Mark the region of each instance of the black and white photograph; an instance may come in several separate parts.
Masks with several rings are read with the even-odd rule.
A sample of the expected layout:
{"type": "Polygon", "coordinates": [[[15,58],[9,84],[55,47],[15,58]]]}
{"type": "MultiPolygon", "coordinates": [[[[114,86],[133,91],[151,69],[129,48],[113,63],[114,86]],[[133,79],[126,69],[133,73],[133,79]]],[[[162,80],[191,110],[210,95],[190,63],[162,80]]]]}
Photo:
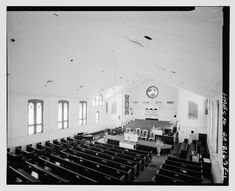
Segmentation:
{"type": "Polygon", "coordinates": [[[208,186],[229,188],[229,112],[229,64],[230,6],[221,5],[148,6],[47,6],[42,4],[41,6],[6,6],[5,53],[6,105],[5,145],[3,149],[5,153],[5,162],[2,172],[5,176],[5,187],[35,186],[38,190],[38,185],[53,186],[66,186],[66,190],[70,188],[81,190],[80,186],[117,186],[118,190],[127,185],[129,190],[141,186],[154,189],[170,186],[195,186],[199,189],[208,186]]]}

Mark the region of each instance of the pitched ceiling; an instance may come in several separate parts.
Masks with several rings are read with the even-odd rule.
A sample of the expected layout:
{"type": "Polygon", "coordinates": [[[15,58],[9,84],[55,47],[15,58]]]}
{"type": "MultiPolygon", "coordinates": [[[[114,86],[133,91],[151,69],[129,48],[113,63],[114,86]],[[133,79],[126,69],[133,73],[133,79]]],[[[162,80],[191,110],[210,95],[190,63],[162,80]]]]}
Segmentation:
{"type": "Polygon", "coordinates": [[[33,12],[8,12],[7,17],[9,90],[10,94],[22,94],[69,97],[84,97],[91,98],[99,91],[103,91],[111,87],[123,84],[126,88],[131,88],[141,83],[152,80],[157,80],[173,86],[183,88],[208,97],[213,96],[221,92],[222,70],[222,7],[196,7],[195,11],[171,12],[143,11],[99,12],[85,11],[55,12],[51,11],[33,12]]]}

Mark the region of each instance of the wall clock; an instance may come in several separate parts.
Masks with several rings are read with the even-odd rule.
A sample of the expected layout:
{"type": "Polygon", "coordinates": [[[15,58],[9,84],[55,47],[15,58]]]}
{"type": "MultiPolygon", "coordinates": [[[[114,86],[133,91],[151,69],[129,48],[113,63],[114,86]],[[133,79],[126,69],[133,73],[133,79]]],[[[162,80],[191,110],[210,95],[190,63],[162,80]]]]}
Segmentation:
{"type": "Polygon", "coordinates": [[[159,92],[158,88],[154,86],[151,86],[147,88],[146,93],[149,98],[156,98],[157,97],[159,92]]]}

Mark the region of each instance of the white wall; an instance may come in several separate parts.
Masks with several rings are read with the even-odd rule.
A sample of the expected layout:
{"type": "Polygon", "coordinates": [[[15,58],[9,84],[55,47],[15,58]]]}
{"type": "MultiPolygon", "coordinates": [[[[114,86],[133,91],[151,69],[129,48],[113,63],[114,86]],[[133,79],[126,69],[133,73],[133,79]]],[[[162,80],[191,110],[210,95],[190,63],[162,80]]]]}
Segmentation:
{"type": "Polygon", "coordinates": [[[207,123],[208,115],[205,115],[205,100],[207,99],[199,95],[189,91],[181,89],[178,89],[177,104],[177,111],[178,115],[177,117],[180,125],[179,140],[181,142],[182,142],[184,138],[188,138],[189,133],[193,130],[195,133],[197,137],[199,133],[207,133],[207,123]],[[188,114],[188,107],[189,101],[191,101],[197,104],[198,104],[198,118],[196,119],[189,119],[188,114]]]}
{"type": "MultiPolygon", "coordinates": [[[[132,116],[129,109],[129,115],[125,115],[125,94],[129,95],[129,101],[131,104],[131,97],[128,91],[124,89],[122,89],[120,90],[112,95],[112,96],[107,99],[108,105],[108,114],[107,112],[106,117],[108,124],[108,125],[110,128],[114,128],[120,126],[122,126],[126,124],[126,122],[130,121],[132,116]],[[112,113],[112,103],[116,101],[117,103],[117,111],[116,113],[112,113]]],[[[129,108],[133,107],[132,106],[130,103],[129,108]]]]}
{"type": "Polygon", "coordinates": [[[150,81],[152,82],[147,82],[141,85],[130,90],[133,105],[133,109],[134,117],[137,119],[145,119],[145,109],[146,107],[151,108],[158,108],[158,112],[159,120],[172,121],[174,114],[176,114],[177,110],[177,89],[160,82],[156,81],[150,81]],[[153,99],[149,98],[146,94],[146,91],[149,86],[155,86],[159,89],[159,93],[157,97],[153,99]],[[174,101],[174,104],[169,104],[165,103],[168,101],[174,101]],[[156,101],[162,101],[162,103],[160,104],[156,104],[156,101]],[[133,101],[137,101],[139,103],[133,103],[133,101]],[[146,101],[150,102],[148,103],[150,104],[145,104],[146,101]]]}
{"type": "Polygon", "coordinates": [[[113,128],[117,126],[121,126],[122,122],[122,118],[121,120],[122,114],[122,91],[119,91],[119,92],[115,94],[109,98],[107,99],[108,105],[108,113],[106,114],[107,116],[107,120],[108,118],[109,123],[108,123],[111,128],[113,128]],[[115,101],[116,103],[116,113],[112,113],[112,105],[115,101]]]}
{"type": "Polygon", "coordinates": [[[79,106],[79,99],[72,99],[52,97],[33,96],[23,95],[9,95],[9,99],[8,104],[9,104],[8,111],[8,147],[12,147],[34,143],[41,141],[50,140],[63,137],[70,136],[79,132],[92,132],[103,129],[107,127],[107,120],[105,114],[105,105],[102,107],[96,107],[92,106],[91,100],[88,100],[88,108],[87,125],[83,126],[78,126],[79,106]],[[28,136],[27,126],[28,118],[28,109],[27,107],[29,99],[42,99],[44,103],[43,114],[43,133],[28,136]],[[58,129],[57,127],[58,101],[62,99],[69,101],[69,129],[58,129]],[[96,125],[95,113],[98,109],[100,112],[100,123],[96,125]]]}
{"type": "Polygon", "coordinates": [[[213,179],[215,183],[221,183],[223,180],[223,160],[222,155],[223,157],[222,144],[222,131],[223,133],[222,124],[222,99],[221,95],[219,95],[212,98],[210,100],[209,114],[208,127],[207,133],[208,137],[207,142],[210,153],[211,160],[212,166],[212,173],[213,179]],[[217,120],[215,116],[216,116],[216,101],[219,100],[219,122],[218,141],[218,153],[216,153],[216,141],[217,131],[216,120],[217,120]],[[212,101],[214,106],[213,108],[212,106],[212,101]]]}

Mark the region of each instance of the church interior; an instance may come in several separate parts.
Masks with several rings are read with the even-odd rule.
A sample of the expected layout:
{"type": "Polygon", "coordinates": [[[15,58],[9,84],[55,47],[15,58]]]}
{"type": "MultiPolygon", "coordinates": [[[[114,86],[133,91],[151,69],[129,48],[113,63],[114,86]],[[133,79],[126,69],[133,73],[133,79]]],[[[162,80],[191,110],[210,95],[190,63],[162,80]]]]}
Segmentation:
{"type": "Polygon", "coordinates": [[[111,185],[216,185],[225,183],[223,156],[223,126],[222,122],[223,112],[223,35],[224,7],[201,7],[197,6],[162,10],[155,9],[111,10],[28,10],[24,11],[8,9],[7,14],[7,113],[7,157],[6,180],[9,185],[16,184],[111,185]]]}

